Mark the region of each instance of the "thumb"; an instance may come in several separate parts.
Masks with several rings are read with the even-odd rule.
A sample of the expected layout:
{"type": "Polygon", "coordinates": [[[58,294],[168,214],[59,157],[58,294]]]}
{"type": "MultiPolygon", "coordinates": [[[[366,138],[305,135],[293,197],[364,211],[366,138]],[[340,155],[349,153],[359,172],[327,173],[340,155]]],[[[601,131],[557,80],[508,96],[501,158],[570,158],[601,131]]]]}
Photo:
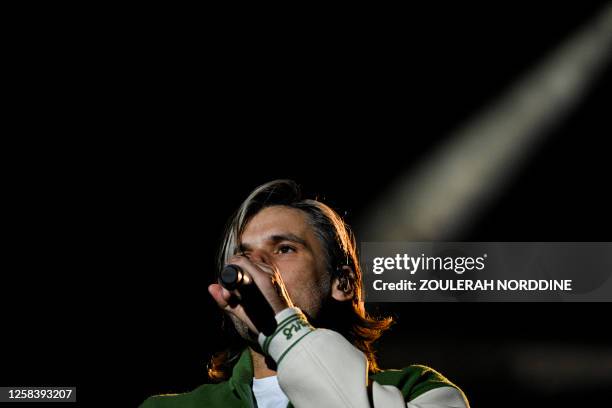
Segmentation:
{"type": "Polygon", "coordinates": [[[223,308],[223,309],[229,305],[229,301],[231,297],[231,293],[224,288],[220,285],[215,283],[208,286],[208,290],[213,298],[217,303],[219,307],[223,308]]]}

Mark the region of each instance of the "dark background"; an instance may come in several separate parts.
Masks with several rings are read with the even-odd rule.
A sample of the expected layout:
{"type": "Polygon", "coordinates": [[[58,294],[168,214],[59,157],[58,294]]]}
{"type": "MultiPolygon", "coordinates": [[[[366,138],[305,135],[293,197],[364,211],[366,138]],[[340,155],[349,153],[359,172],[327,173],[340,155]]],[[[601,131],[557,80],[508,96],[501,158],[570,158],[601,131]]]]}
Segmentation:
{"type": "MultiPolygon", "coordinates": [[[[15,139],[6,150],[5,199],[9,205],[6,256],[11,262],[3,278],[4,350],[0,367],[3,385],[77,385],[81,403],[115,401],[116,406],[135,406],[151,394],[189,391],[206,381],[205,364],[213,351],[220,349],[219,315],[205,289],[214,277],[214,257],[226,220],[255,186],[275,178],[292,178],[301,183],[307,196],[317,196],[338,210],[350,224],[363,215],[364,208],[418,158],[426,156],[459,125],[478,113],[567,36],[597,13],[602,2],[576,5],[421,6],[405,11],[388,10],[322,13],[316,22],[298,23],[296,14],[271,24],[239,14],[206,15],[205,21],[182,22],[180,14],[153,18],[147,13],[134,13],[120,23],[101,23],[83,40],[83,30],[57,25],[49,36],[21,31],[27,45],[20,52],[38,56],[33,64],[23,64],[25,92],[14,103],[41,113],[20,117],[15,139]]],[[[612,396],[612,347],[604,328],[607,304],[473,304],[370,304],[371,311],[395,316],[397,323],[379,345],[382,367],[393,368],[417,362],[433,366],[461,386],[474,406],[572,406],[584,401],[609,401],[612,396]]],[[[559,125],[495,203],[458,240],[471,241],[609,241],[611,199],[606,192],[609,176],[609,75],[602,75],[576,110],[559,125]]]]}

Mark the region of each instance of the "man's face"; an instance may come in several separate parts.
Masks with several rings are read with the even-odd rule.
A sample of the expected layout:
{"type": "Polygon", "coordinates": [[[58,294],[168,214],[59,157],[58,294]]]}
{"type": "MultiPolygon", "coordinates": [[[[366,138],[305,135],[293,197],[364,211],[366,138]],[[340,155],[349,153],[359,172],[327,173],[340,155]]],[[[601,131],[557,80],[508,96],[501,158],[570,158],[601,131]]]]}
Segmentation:
{"type": "Polygon", "coordinates": [[[300,308],[311,317],[316,317],[321,307],[324,298],[329,295],[330,287],[330,278],[326,267],[325,252],[311,225],[308,223],[307,216],[303,211],[283,206],[274,206],[265,208],[255,215],[247,224],[241,237],[238,252],[253,260],[273,265],[278,269],[293,303],[300,308]]]}

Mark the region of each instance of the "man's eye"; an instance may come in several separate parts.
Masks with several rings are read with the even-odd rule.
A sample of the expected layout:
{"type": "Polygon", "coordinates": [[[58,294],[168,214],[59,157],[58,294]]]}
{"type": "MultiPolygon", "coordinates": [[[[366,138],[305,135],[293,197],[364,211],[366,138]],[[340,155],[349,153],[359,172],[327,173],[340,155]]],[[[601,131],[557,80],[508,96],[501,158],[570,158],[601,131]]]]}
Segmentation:
{"type": "Polygon", "coordinates": [[[292,252],[295,252],[295,249],[292,247],[287,245],[283,245],[278,248],[278,252],[284,254],[292,252]]]}

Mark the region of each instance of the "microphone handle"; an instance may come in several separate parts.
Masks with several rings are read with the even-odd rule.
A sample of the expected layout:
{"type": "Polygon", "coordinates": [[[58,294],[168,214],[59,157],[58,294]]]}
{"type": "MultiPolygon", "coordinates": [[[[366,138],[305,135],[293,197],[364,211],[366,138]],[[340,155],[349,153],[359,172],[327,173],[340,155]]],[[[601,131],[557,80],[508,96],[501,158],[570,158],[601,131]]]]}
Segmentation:
{"type": "Polygon", "coordinates": [[[222,286],[229,290],[238,290],[241,298],[239,302],[247,315],[256,328],[266,336],[273,334],[277,327],[274,311],[257,286],[252,279],[246,279],[245,274],[239,266],[235,265],[227,265],[221,273],[219,281],[222,286]]]}
{"type": "Polygon", "coordinates": [[[274,311],[257,286],[253,283],[249,285],[245,285],[239,289],[242,299],[241,303],[247,315],[258,330],[267,336],[272,335],[277,328],[277,324],[274,311]]]}

